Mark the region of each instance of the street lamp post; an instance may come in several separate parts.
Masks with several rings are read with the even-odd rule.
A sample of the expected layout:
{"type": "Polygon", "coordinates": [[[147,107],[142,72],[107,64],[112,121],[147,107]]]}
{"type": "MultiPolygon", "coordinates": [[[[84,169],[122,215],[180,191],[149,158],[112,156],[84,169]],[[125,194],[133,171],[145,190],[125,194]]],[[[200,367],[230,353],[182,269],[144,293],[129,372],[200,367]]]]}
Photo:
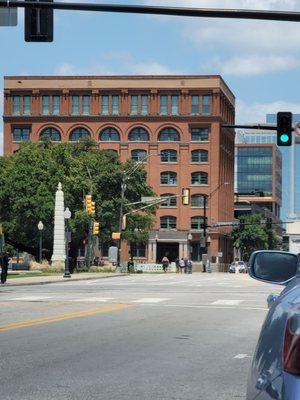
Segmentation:
{"type": "Polygon", "coordinates": [[[64,218],[66,222],[65,241],[65,250],[66,254],[65,261],[65,269],[63,277],[66,278],[71,278],[71,275],[69,269],[69,260],[68,256],[69,252],[69,238],[68,221],[71,217],[71,213],[69,209],[70,208],[66,208],[64,212],[64,218]]]}
{"type": "Polygon", "coordinates": [[[210,248],[211,242],[211,238],[212,237],[208,236],[207,241],[208,254],[207,261],[207,272],[211,273],[212,272],[211,269],[211,246],[210,248]]]}
{"type": "Polygon", "coordinates": [[[44,228],[44,226],[42,222],[43,221],[39,221],[38,226],[37,226],[40,233],[39,234],[39,261],[41,264],[42,260],[42,232],[44,228]]]}
{"type": "Polygon", "coordinates": [[[158,236],[157,232],[155,236],[156,248],[155,261],[157,264],[158,260],[158,250],[157,252],[158,248],[157,250],[158,240],[158,236]]]}
{"type": "Polygon", "coordinates": [[[191,242],[193,238],[192,234],[190,233],[189,232],[187,239],[188,237],[189,247],[189,258],[191,261],[192,250],[192,246],[191,242]]]}

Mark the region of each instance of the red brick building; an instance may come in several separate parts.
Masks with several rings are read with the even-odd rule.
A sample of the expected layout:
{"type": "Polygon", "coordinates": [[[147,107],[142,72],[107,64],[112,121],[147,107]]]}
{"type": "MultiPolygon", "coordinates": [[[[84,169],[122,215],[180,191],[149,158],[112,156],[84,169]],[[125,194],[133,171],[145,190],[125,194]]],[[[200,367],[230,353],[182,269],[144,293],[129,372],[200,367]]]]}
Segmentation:
{"type": "MultiPolygon", "coordinates": [[[[158,195],[180,194],[183,187],[191,189],[191,206],[182,206],[180,197],[161,204],[158,210],[155,229],[150,233],[149,241],[144,248],[135,249],[136,255],[152,261],[160,260],[166,252],[171,259],[191,254],[194,260],[199,260],[204,250],[200,245],[201,226],[204,214],[203,199],[207,196],[207,216],[208,224],[219,221],[233,221],[234,141],[234,132],[230,129],[220,128],[222,124],[234,124],[235,97],[220,76],[198,76],[87,76],[83,77],[43,76],[20,77],[10,76],[4,78],[4,155],[8,154],[18,149],[20,142],[28,140],[35,142],[45,135],[55,142],[74,141],[88,135],[98,143],[100,149],[111,149],[117,151],[122,162],[131,157],[139,161],[147,156],[145,167],[149,184],[158,195]]],[[[211,229],[208,233],[211,239],[210,252],[213,257],[219,252],[223,253],[222,262],[231,261],[232,251],[226,228],[211,229]]]]}

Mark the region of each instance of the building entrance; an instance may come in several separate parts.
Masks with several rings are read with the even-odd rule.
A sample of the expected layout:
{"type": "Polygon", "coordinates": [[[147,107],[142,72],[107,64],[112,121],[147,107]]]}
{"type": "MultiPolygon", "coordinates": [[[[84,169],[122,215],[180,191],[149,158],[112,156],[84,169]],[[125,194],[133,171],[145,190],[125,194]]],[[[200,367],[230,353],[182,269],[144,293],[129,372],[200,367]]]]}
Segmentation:
{"type": "Polygon", "coordinates": [[[163,257],[167,256],[170,262],[174,262],[179,255],[179,243],[170,243],[158,242],[157,245],[157,259],[156,261],[160,263],[163,257]]]}

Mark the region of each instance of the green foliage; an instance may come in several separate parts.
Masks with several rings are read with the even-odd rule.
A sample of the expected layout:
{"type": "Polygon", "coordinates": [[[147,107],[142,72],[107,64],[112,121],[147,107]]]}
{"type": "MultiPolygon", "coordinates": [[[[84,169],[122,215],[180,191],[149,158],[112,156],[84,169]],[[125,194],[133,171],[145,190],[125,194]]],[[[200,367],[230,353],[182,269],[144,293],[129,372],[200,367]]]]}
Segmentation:
{"type": "MultiPolygon", "coordinates": [[[[120,202],[121,183],[124,172],[133,166],[132,161],[128,161],[125,165],[121,164],[117,155],[112,151],[99,150],[96,144],[90,140],[84,140],[77,143],[71,143],[53,144],[46,139],[39,143],[24,143],[18,152],[0,159],[0,220],[3,224],[8,238],[17,243],[36,248],[38,243],[39,234],[37,226],[40,219],[44,224],[43,239],[43,247],[52,251],[55,194],[58,183],[62,183],[65,199],[65,207],[69,207],[72,214],[69,224],[72,232],[72,245],[74,252],[80,246],[87,235],[89,218],[84,207],[84,199],[86,194],[91,193],[96,204],[96,211],[95,220],[100,222],[101,239],[102,243],[110,239],[112,231],[118,231],[120,202]]],[[[139,166],[127,181],[127,189],[125,195],[125,203],[139,201],[141,196],[154,196],[153,192],[146,182],[146,174],[143,168],[139,166]]],[[[152,227],[154,209],[146,209],[144,214],[128,217],[128,227],[124,237],[130,238],[131,232],[137,222],[147,237],[147,231],[152,227]]],[[[125,206],[125,212],[129,211],[125,206]]]]}
{"type": "Polygon", "coordinates": [[[274,229],[268,229],[263,222],[262,224],[263,216],[259,214],[249,215],[241,216],[240,219],[244,219],[245,223],[244,229],[242,230],[238,227],[233,228],[231,235],[234,247],[239,247],[242,255],[242,259],[247,260],[250,256],[253,251],[267,249],[276,249],[280,242],[280,237],[276,233],[274,229]]]}

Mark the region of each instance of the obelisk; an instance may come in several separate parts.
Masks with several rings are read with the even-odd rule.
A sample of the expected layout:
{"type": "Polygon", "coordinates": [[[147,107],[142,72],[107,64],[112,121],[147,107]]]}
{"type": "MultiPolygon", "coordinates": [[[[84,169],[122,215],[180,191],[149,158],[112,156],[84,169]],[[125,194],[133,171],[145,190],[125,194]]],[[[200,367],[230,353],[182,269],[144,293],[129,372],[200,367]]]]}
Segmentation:
{"type": "Polygon", "coordinates": [[[63,269],[66,255],[65,254],[65,237],[64,204],[64,194],[62,190],[62,184],[59,182],[55,197],[55,204],[54,227],[54,234],[53,249],[52,262],[51,266],[54,268],[59,268],[63,269]]]}

